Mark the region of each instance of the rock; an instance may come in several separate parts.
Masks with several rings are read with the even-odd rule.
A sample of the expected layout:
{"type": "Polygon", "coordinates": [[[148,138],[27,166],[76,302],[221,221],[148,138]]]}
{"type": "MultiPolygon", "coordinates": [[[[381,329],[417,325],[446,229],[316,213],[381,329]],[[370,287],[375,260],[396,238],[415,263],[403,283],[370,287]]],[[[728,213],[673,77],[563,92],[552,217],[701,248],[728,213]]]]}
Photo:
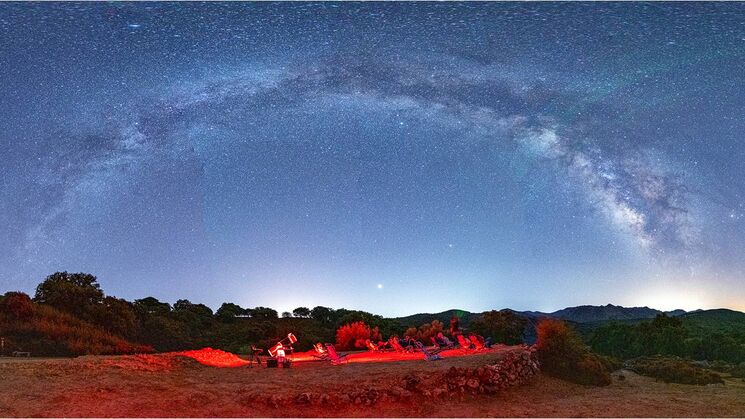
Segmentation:
{"type": "Polygon", "coordinates": [[[409,390],[413,390],[417,388],[421,382],[420,378],[413,374],[407,374],[404,378],[404,385],[405,389],[409,390]]]}
{"type": "Polygon", "coordinates": [[[365,392],[365,397],[372,402],[377,402],[380,396],[380,392],[375,388],[370,388],[365,392]]]}
{"type": "Polygon", "coordinates": [[[310,393],[301,393],[296,397],[295,402],[298,404],[310,404],[310,403],[312,399],[312,394],[310,393]]]}
{"type": "Polygon", "coordinates": [[[273,408],[277,408],[282,402],[282,398],[278,396],[273,395],[267,397],[266,402],[267,405],[273,408]]]}
{"type": "Polygon", "coordinates": [[[483,388],[484,393],[489,394],[495,394],[499,391],[499,387],[498,386],[490,385],[484,385],[483,388]]]}

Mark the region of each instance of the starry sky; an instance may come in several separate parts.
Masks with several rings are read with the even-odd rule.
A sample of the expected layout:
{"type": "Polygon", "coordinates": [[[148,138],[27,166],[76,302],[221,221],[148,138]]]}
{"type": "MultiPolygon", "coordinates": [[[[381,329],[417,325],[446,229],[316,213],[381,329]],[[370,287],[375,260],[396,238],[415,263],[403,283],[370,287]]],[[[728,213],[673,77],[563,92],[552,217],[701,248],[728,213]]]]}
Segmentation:
{"type": "Polygon", "coordinates": [[[129,299],[151,296],[170,302],[182,297],[217,308],[224,301],[283,310],[316,305],[361,309],[389,316],[458,308],[475,311],[497,308],[550,311],[577,304],[647,305],[662,309],[745,308],[745,3],[1,3],[0,14],[0,290],[32,291],[46,275],[59,270],[93,272],[107,294],[129,299]]]}

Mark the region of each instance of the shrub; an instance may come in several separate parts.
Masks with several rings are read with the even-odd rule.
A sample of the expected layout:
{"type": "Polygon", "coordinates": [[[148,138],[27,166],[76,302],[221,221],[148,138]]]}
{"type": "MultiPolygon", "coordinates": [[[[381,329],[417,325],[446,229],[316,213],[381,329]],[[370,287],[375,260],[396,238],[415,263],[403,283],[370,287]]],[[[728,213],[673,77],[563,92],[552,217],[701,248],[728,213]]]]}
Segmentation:
{"type": "Polygon", "coordinates": [[[602,358],[592,352],[581,340],[578,334],[567,326],[563,321],[552,319],[543,319],[538,324],[536,329],[538,338],[537,345],[537,354],[543,371],[550,375],[583,385],[595,385],[602,386],[610,384],[611,380],[608,366],[602,358]]]}
{"type": "Polygon", "coordinates": [[[426,345],[434,343],[434,337],[439,333],[443,332],[444,325],[440,321],[435,319],[430,323],[426,323],[422,325],[418,328],[414,327],[410,327],[405,331],[404,335],[414,339],[420,341],[426,345]]]}
{"type": "Polygon", "coordinates": [[[630,362],[630,368],[640,374],[656,378],[667,383],[694,384],[698,385],[715,384],[724,382],[721,376],[715,372],[695,365],[689,361],[676,357],[654,356],[638,358],[630,362]]]}
{"type": "Polygon", "coordinates": [[[469,330],[486,337],[491,337],[494,343],[503,343],[511,345],[518,344],[523,342],[523,335],[527,322],[524,318],[517,315],[513,312],[508,310],[499,311],[493,310],[484,314],[470,323],[469,330]]]}
{"type": "Polygon", "coordinates": [[[371,329],[366,323],[359,321],[352,323],[343,325],[337,330],[336,339],[336,345],[338,350],[350,350],[356,348],[364,348],[366,339],[376,340],[380,340],[380,334],[377,328],[371,329]]]}
{"type": "Polygon", "coordinates": [[[0,310],[18,319],[26,318],[32,315],[33,311],[33,304],[30,297],[27,294],[19,292],[7,292],[0,302],[0,310]]]}

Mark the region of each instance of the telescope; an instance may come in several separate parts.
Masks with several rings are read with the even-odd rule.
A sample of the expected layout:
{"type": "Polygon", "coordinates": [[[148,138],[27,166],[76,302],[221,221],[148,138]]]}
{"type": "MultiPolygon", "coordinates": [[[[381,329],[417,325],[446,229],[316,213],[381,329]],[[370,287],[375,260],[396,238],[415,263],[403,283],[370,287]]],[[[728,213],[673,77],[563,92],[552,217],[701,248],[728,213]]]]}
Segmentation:
{"type": "Polygon", "coordinates": [[[278,342],[268,350],[269,355],[274,358],[278,356],[283,358],[286,350],[292,350],[292,344],[298,341],[294,334],[288,332],[288,335],[284,338],[278,342]]]}

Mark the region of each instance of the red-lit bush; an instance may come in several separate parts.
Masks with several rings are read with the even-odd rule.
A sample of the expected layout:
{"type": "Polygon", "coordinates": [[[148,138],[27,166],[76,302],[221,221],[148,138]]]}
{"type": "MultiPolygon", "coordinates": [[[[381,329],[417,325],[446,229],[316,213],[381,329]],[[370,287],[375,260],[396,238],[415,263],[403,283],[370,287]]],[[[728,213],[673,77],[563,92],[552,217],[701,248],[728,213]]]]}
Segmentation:
{"type": "Polygon", "coordinates": [[[356,348],[365,348],[365,340],[379,341],[381,337],[377,327],[372,329],[362,321],[358,321],[350,324],[345,324],[338,329],[336,335],[336,347],[340,350],[350,350],[356,348]]]}
{"type": "Polygon", "coordinates": [[[33,311],[33,303],[27,294],[19,292],[7,292],[0,300],[0,310],[16,318],[26,318],[32,315],[33,311]]]}
{"type": "Polygon", "coordinates": [[[420,341],[427,345],[434,343],[433,337],[434,337],[439,333],[443,331],[443,325],[439,320],[434,320],[430,323],[426,323],[422,325],[418,328],[411,327],[406,330],[405,335],[406,336],[420,341]]]}
{"type": "Polygon", "coordinates": [[[543,371],[550,375],[580,384],[605,386],[611,383],[610,374],[606,365],[600,357],[592,352],[581,340],[575,331],[569,328],[563,321],[552,319],[543,319],[538,324],[536,329],[538,338],[537,345],[537,354],[543,371]]]}

